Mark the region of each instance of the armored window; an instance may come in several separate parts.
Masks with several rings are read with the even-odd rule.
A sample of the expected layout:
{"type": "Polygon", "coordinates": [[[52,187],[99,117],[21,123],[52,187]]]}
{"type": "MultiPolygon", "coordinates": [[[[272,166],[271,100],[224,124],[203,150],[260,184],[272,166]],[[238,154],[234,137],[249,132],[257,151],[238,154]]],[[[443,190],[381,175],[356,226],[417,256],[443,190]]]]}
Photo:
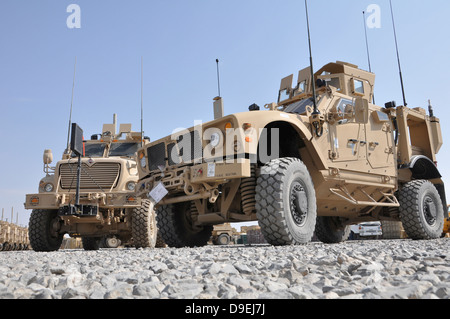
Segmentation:
{"type": "Polygon", "coordinates": [[[136,153],[138,148],[138,144],[136,143],[115,143],[111,144],[110,152],[110,156],[125,156],[132,157],[136,153]]]}
{"type": "MultiPolygon", "coordinates": [[[[96,143],[92,144],[88,143],[85,143],[84,146],[84,156],[87,157],[103,157],[104,152],[105,148],[105,144],[101,143],[96,143]]],[[[75,155],[76,154],[72,153],[72,157],[75,157],[75,155]]]]}
{"type": "Polygon", "coordinates": [[[289,113],[303,114],[306,113],[306,109],[308,106],[312,107],[313,105],[313,101],[310,97],[309,99],[305,99],[295,103],[289,105],[284,111],[284,112],[289,113]]]}
{"type": "Polygon", "coordinates": [[[306,90],[306,80],[301,82],[298,85],[298,94],[301,94],[305,92],[306,90]]]}
{"type": "Polygon", "coordinates": [[[290,98],[290,94],[288,90],[289,89],[284,89],[279,92],[279,98],[278,102],[280,102],[286,100],[290,98]]]}
{"type": "Polygon", "coordinates": [[[340,81],[339,77],[334,77],[336,78],[325,79],[327,86],[331,86],[337,89],[337,91],[340,91],[341,89],[340,81]]]}
{"type": "Polygon", "coordinates": [[[364,82],[360,80],[354,79],[353,80],[353,92],[357,94],[364,94],[364,82]]]}
{"type": "Polygon", "coordinates": [[[337,109],[338,114],[343,117],[346,117],[344,116],[353,112],[354,105],[353,101],[346,99],[341,99],[339,102],[337,109]]]}

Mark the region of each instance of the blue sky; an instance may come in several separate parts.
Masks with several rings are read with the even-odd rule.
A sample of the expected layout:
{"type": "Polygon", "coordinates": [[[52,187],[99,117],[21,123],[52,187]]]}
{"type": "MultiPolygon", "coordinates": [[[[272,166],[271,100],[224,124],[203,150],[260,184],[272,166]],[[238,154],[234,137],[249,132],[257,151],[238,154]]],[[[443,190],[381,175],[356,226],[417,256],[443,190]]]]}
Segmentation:
{"type": "MultiPolygon", "coordinates": [[[[52,149],[56,160],[61,156],[66,144],[74,62],[77,56],[77,66],[73,118],[84,130],[86,136],[100,132],[102,123],[111,123],[113,114],[117,112],[119,123],[132,123],[135,130],[140,129],[140,59],[144,57],[144,131],[153,140],[169,135],[175,128],[192,126],[195,120],[210,121],[213,117],[212,100],[217,94],[215,58],[221,61],[221,92],[224,99],[226,114],[244,111],[253,103],[261,105],[276,101],[280,79],[307,66],[309,62],[304,4],[302,0],[97,0],[1,0],[0,5],[0,133],[2,137],[0,152],[0,208],[5,208],[5,214],[9,219],[12,206],[20,213],[19,223],[27,224],[30,212],[23,209],[25,194],[36,192],[40,178],[44,177],[42,159],[43,149],[52,149]],[[66,8],[71,4],[78,4],[81,9],[81,29],[68,29],[66,8]]],[[[365,46],[362,12],[372,3],[381,7],[381,28],[368,29],[373,71],[377,74],[375,92],[378,105],[393,100],[402,102],[388,0],[310,0],[309,7],[315,70],[327,63],[338,60],[348,61],[368,70],[365,46]]],[[[426,108],[428,99],[432,100],[436,113],[443,123],[444,142],[448,142],[450,130],[445,120],[449,117],[447,90],[450,52],[449,29],[450,2],[446,0],[393,0],[408,106],[426,108]]],[[[450,170],[445,164],[449,146],[445,144],[439,155],[440,167],[446,181],[450,170]]]]}

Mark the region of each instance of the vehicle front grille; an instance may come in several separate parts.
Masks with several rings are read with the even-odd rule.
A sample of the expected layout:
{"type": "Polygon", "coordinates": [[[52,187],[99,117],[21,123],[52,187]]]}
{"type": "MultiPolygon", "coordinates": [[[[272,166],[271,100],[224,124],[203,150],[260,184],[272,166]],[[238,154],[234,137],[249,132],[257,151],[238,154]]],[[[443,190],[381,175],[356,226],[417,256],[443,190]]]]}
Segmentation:
{"type": "MultiPolygon", "coordinates": [[[[97,189],[106,191],[116,186],[119,180],[120,168],[120,164],[116,163],[95,163],[90,168],[87,164],[83,163],[81,168],[80,181],[80,189],[97,189]]],[[[61,178],[61,189],[76,189],[77,183],[77,163],[72,163],[70,164],[62,164],[59,169],[59,173],[61,178]]]]}
{"type": "Polygon", "coordinates": [[[150,171],[157,170],[161,167],[166,168],[166,160],[168,161],[168,165],[173,166],[173,165],[190,164],[197,160],[201,160],[203,156],[202,140],[198,131],[192,131],[192,132],[179,136],[177,140],[167,145],[167,153],[165,143],[160,143],[149,148],[148,151],[149,167],[150,171]]]}
{"type": "Polygon", "coordinates": [[[150,171],[157,170],[159,169],[159,166],[162,166],[164,169],[166,165],[165,158],[165,144],[163,143],[159,143],[161,144],[158,144],[148,148],[148,155],[149,167],[150,171]]]}

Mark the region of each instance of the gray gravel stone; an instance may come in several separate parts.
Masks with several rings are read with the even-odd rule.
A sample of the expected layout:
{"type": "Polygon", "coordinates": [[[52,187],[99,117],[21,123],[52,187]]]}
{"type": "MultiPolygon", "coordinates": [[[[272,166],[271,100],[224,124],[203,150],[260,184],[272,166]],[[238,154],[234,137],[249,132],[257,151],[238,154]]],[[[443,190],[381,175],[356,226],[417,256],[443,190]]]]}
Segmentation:
{"type": "Polygon", "coordinates": [[[1,252],[0,279],[0,299],[118,299],[122,298],[149,299],[294,299],[450,299],[450,256],[448,252],[449,238],[429,241],[394,240],[386,241],[357,241],[334,245],[312,243],[302,246],[273,247],[269,246],[210,246],[198,248],[165,249],[102,249],[98,251],[66,250],[49,253],[36,253],[32,251],[1,252]]]}

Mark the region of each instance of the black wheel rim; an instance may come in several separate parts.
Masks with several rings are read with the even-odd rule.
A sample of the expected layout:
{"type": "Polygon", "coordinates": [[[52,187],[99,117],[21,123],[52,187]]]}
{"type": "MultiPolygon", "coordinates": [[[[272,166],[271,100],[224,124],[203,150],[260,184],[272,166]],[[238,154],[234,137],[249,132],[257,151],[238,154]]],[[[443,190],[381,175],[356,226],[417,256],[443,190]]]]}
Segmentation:
{"type": "Polygon", "coordinates": [[[431,197],[429,196],[425,196],[423,202],[423,211],[426,222],[431,226],[435,225],[437,220],[437,207],[435,203],[431,197]]]}
{"type": "Polygon", "coordinates": [[[291,185],[290,198],[290,207],[291,215],[295,224],[298,226],[302,226],[306,223],[308,212],[308,205],[307,194],[303,186],[300,182],[296,181],[291,185]]]}

